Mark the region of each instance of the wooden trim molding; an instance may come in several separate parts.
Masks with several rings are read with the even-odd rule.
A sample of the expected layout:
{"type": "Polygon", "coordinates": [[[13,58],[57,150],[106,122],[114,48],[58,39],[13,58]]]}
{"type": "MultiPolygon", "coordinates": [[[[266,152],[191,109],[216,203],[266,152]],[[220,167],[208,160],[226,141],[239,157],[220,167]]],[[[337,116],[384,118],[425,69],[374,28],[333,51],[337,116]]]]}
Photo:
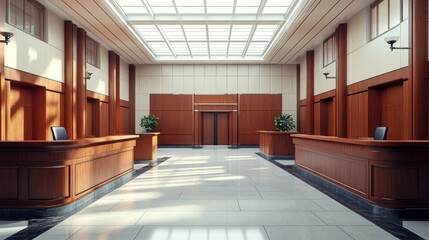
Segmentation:
{"type": "Polygon", "coordinates": [[[299,100],[299,107],[301,107],[306,106],[307,102],[307,100],[305,99],[301,99],[303,100],[299,100]]]}
{"type": "Polygon", "coordinates": [[[64,83],[63,83],[43,77],[39,76],[19,70],[7,67],[5,67],[5,71],[4,71],[6,79],[12,81],[16,81],[33,85],[42,87],[46,87],[47,90],[60,93],[64,93],[64,83]]]}
{"type": "Polygon", "coordinates": [[[102,94],[87,90],[86,93],[87,91],[86,95],[87,93],[87,98],[96,99],[100,100],[102,102],[109,103],[109,96],[102,94]]]}
{"type": "Polygon", "coordinates": [[[336,90],[334,89],[329,91],[328,91],[314,96],[314,101],[315,103],[319,102],[323,100],[332,98],[336,96],[336,90]]]}
{"type": "Polygon", "coordinates": [[[120,99],[120,107],[122,107],[129,108],[130,106],[130,102],[129,101],[120,99]]]}

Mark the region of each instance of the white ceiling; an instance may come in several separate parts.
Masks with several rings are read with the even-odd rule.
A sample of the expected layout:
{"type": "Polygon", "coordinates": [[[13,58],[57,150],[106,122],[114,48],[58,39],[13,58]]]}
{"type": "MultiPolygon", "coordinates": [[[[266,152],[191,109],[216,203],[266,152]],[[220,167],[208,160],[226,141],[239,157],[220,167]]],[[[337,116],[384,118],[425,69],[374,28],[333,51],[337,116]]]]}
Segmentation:
{"type": "Polygon", "coordinates": [[[273,42],[271,48],[267,49],[267,53],[263,60],[244,60],[240,59],[234,60],[213,59],[209,60],[196,58],[192,60],[187,59],[167,60],[157,60],[146,48],[144,43],[135,31],[130,28],[107,3],[108,0],[44,0],[45,6],[73,21],[85,29],[98,39],[103,42],[128,62],[134,64],[180,63],[246,63],[289,64],[298,63],[300,59],[306,51],[314,49],[317,45],[321,44],[325,38],[332,34],[338,24],[344,23],[359,11],[375,0],[303,0],[291,21],[286,20],[286,26],[283,30],[273,42]]]}

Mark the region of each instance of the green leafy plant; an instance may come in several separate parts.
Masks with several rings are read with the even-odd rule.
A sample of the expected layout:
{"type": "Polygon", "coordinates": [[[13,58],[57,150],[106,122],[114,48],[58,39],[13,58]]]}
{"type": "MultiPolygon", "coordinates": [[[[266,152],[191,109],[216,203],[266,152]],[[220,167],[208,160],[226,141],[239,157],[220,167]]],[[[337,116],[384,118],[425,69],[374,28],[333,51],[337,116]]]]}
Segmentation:
{"type": "Polygon", "coordinates": [[[274,118],[274,123],[277,131],[289,131],[295,128],[295,123],[291,115],[283,113],[284,114],[280,114],[274,118]]]}
{"type": "Polygon", "coordinates": [[[147,132],[153,132],[157,128],[158,122],[158,117],[154,115],[147,115],[142,118],[141,117],[141,121],[140,126],[144,128],[146,131],[147,132]]]}

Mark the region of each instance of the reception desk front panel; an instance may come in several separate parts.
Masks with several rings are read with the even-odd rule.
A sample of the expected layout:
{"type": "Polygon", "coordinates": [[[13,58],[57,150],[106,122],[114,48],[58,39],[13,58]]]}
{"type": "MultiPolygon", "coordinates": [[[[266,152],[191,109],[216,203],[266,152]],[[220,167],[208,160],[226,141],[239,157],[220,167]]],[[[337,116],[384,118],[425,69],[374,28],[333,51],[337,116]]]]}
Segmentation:
{"type": "Polygon", "coordinates": [[[43,208],[59,206],[72,202],[101,186],[133,170],[135,139],[139,136],[129,135],[123,136],[111,136],[107,137],[64,141],[10,141],[0,142],[0,207],[30,207],[43,208]]]}

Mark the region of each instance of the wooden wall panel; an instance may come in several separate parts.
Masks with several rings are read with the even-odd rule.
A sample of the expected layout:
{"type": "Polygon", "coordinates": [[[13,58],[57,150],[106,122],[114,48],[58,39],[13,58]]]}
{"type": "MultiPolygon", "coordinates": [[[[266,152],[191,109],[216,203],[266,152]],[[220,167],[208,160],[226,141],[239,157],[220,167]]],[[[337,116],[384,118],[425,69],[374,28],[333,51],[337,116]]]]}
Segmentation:
{"type": "Polygon", "coordinates": [[[121,119],[120,124],[121,122],[120,134],[129,134],[130,132],[130,127],[129,123],[130,123],[129,119],[130,115],[129,116],[130,110],[130,109],[126,107],[122,107],[121,105],[120,110],[121,114],[121,119]]]}
{"type": "Polygon", "coordinates": [[[348,121],[347,123],[348,127],[348,138],[368,137],[373,135],[369,135],[369,130],[368,121],[369,123],[368,114],[368,92],[363,92],[357,94],[349,95],[347,99],[347,104],[348,104],[347,108],[348,112],[347,111],[348,121]]]}
{"type": "Polygon", "coordinates": [[[194,103],[237,103],[238,99],[236,94],[224,94],[220,95],[195,95],[194,103]]]}
{"type": "Polygon", "coordinates": [[[400,85],[396,85],[387,87],[380,90],[381,104],[380,108],[381,112],[381,120],[380,125],[384,126],[388,126],[388,130],[387,139],[391,140],[398,139],[402,139],[403,123],[403,93],[402,84],[400,85]]]}
{"type": "Polygon", "coordinates": [[[95,101],[89,98],[87,99],[86,110],[86,136],[89,137],[95,137],[96,135],[94,133],[93,127],[94,123],[94,109],[95,101]]]}
{"type": "Polygon", "coordinates": [[[159,117],[157,132],[161,133],[158,137],[158,143],[161,145],[191,145],[192,143],[193,124],[192,107],[192,95],[155,94],[150,94],[150,114],[155,115],[159,117]]]}
{"type": "Polygon", "coordinates": [[[299,121],[300,121],[299,126],[298,132],[303,133],[307,132],[306,131],[306,106],[304,105],[305,106],[300,106],[299,109],[299,116],[300,114],[299,121]]]}
{"type": "Polygon", "coordinates": [[[228,145],[229,143],[229,117],[230,119],[229,114],[232,114],[230,113],[218,113],[217,116],[217,133],[218,139],[217,137],[218,143],[218,145],[228,145]]]}
{"type": "Polygon", "coordinates": [[[0,170],[0,199],[18,199],[18,168],[16,167],[1,167],[0,170]]]}
{"type": "Polygon", "coordinates": [[[51,131],[50,127],[53,126],[64,126],[64,94],[55,92],[47,91],[46,92],[46,140],[53,140],[51,131]]]}
{"type": "Polygon", "coordinates": [[[104,102],[100,102],[100,136],[105,136],[109,135],[109,104],[104,102]]]}
{"type": "Polygon", "coordinates": [[[215,144],[214,139],[215,134],[214,129],[215,120],[214,115],[216,114],[212,113],[203,113],[202,116],[202,137],[203,139],[202,144],[205,145],[213,145],[215,144]]]}
{"type": "Polygon", "coordinates": [[[325,125],[324,125],[327,132],[325,132],[325,135],[331,136],[335,136],[336,132],[336,120],[335,115],[336,117],[336,110],[335,112],[336,106],[335,104],[336,102],[334,97],[333,99],[325,101],[323,101],[326,107],[326,113],[327,113],[325,125]]]}
{"type": "Polygon", "coordinates": [[[371,168],[372,184],[371,188],[372,192],[371,195],[383,199],[395,200],[416,199],[420,198],[419,187],[419,170],[417,167],[401,168],[397,168],[381,166],[373,165],[371,168]]]}
{"type": "Polygon", "coordinates": [[[259,135],[258,131],[262,130],[271,131],[275,130],[274,121],[274,117],[282,113],[282,94],[242,94],[238,97],[240,98],[239,117],[239,143],[242,145],[255,145],[259,144],[259,135]]]}
{"type": "Polygon", "coordinates": [[[322,121],[324,121],[324,116],[321,116],[322,114],[325,115],[325,113],[326,109],[321,109],[321,102],[316,102],[314,105],[314,122],[313,120],[314,126],[314,133],[315,135],[319,135],[323,134],[321,133],[323,126],[320,125],[322,125],[322,121]]]}

